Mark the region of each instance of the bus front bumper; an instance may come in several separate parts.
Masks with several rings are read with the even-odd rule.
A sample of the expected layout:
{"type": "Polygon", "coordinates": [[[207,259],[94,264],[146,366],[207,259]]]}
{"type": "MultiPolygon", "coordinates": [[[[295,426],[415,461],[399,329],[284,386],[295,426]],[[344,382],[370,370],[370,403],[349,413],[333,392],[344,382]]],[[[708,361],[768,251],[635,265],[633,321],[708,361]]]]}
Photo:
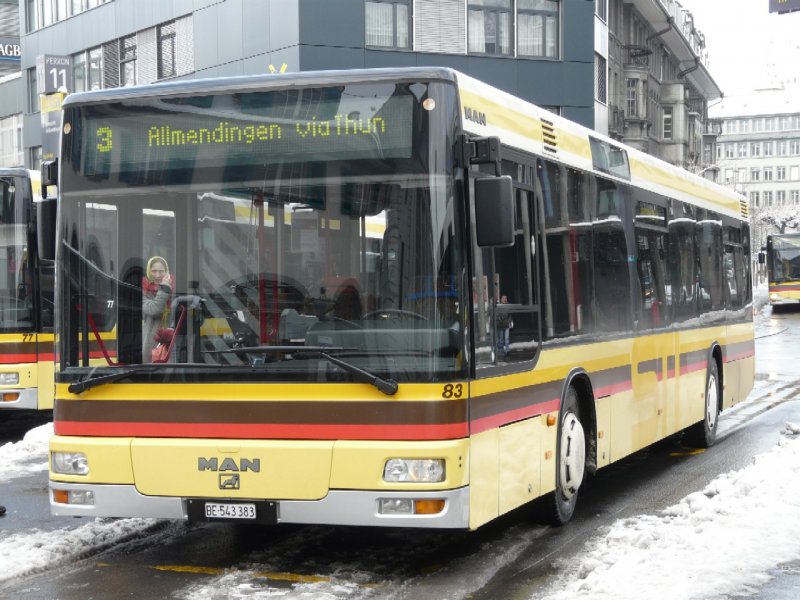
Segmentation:
{"type": "Polygon", "coordinates": [[[38,409],[38,392],[37,388],[0,388],[0,410],[9,409],[29,409],[34,410],[38,409]]]}
{"type": "MultiPolygon", "coordinates": [[[[452,490],[421,492],[331,490],[320,500],[306,501],[278,500],[278,523],[346,525],[359,526],[464,529],[469,528],[469,486],[452,490]],[[403,514],[380,514],[379,507],[381,499],[443,499],[446,505],[441,512],[431,515],[403,514]]],[[[126,517],[177,519],[188,519],[186,498],[172,497],[148,496],[140,494],[133,485],[108,485],[64,483],[50,481],[50,510],[54,516],[126,517]],[[56,490],[60,492],[75,492],[93,497],[93,504],[62,504],[54,500],[56,490]]],[[[215,498],[208,501],[225,502],[225,499],[215,498]]]]}

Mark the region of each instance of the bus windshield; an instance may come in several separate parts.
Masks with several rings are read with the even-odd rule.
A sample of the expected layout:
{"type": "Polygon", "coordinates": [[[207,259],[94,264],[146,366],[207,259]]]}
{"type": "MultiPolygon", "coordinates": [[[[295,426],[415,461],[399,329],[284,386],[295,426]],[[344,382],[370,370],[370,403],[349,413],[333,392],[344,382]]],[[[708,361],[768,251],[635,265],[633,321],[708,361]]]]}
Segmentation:
{"type": "Polygon", "coordinates": [[[18,175],[0,173],[0,331],[9,332],[29,331],[34,327],[33,295],[28,260],[28,217],[32,201],[31,183],[29,178],[18,175]]]}
{"type": "Polygon", "coordinates": [[[464,376],[465,331],[464,220],[462,208],[455,200],[456,173],[454,153],[457,117],[455,91],[451,84],[406,82],[152,98],[73,106],[65,110],[61,178],[61,286],[59,366],[64,375],[153,363],[146,376],[260,381],[358,381],[358,370],[400,382],[451,379],[464,376]]]}
{"type": "Polygon", "coordinates": [[[778,236],[773,236],[772,241],[772,248],[773,282],[778,283],[800,280],[800,236],[788,236],[784,237],[778,236]]]}

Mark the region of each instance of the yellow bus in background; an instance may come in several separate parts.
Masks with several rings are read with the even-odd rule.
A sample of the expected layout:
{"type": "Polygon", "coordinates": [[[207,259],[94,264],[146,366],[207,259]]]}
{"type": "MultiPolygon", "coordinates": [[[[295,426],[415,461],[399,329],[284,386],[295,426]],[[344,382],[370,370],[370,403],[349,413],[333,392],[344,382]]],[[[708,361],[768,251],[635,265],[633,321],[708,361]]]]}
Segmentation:
{"type": "Polygon", "coordinates": [[[800,233],[787,233],[768,235],[766,247],[769,301],[771,305],[796,304],[800,301],[800,233]]]}
{"type": "Polygon", "coordinates": [[[438,67],[321,72],[177,82],[73,94],[65,100],[59,175],[56,393],[50,471],[51,511],[60,515],[472,529],[540,497],[554,523],[570,520],[586,478],[615,461],[679,431],[700,447],[714,443],[719,413],[747,397],[754,382],[754,348],[747,202],[740,196],[453,70],[438,67]],[[166,358],[156,364],[142,352],[143,278],[149,257],[163,256],[174,279],[162,324],[166,358]],[[113,328],[117,353],[98,364],[88,341],[113,328]]]}
{"type": "Polygon", "coordinates": [[[20,409],[45,410],[53,408],[54,386],[53,322],[54,315],[53,294],[54,266],[52,262],[39,260],[36,221],[37,203],[41,201],[40,174],[36,172],[20,168],[0,168],[0,420],[3,411],[20,409]]]}

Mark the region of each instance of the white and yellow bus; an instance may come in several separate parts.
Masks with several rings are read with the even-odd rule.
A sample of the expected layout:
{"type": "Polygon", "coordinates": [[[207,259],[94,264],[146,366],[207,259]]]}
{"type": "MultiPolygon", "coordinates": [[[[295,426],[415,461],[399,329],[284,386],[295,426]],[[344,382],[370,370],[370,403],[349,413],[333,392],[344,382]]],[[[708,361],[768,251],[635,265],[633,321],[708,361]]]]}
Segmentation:
{"type": "Polygon", "coordinates": [[[47,410],[53,408],[54,386],[53,321],[54,316],[53,293],[54,266],[52,262],[39,260],[36,224],[37,205],[41,200],[40,173],[20,168],[0,168],[0,274],[0,420],[5,410],[47,410]]]}
{"type": "Polygon", "coordinates": [[[747,204],[736,194],[449,69],[414,68],[306,73],[171,83],[74,94],[65,100],[60,169],[56,391],[50,472],[51,509],[55,515],[71,515],[472,529],[539,497],[559,524],[570,520],[586,476],[677,431],[703,447],[714,443],[719,413],[747,397],[754,380],[754,355],[747,204]],[[142,353],[142,274],[151,255],[164,256],[176,283],[169,296],[167,359],[156,363],[142,353]],[[114,323],[117,355],[98,366],[87,342],[114,323]],[[89,256],[90,238],[109,240],[103,261],[89,256]]]}
{"type": "Polygon", "coordinates": [[[769,301],[773,306],[787,304],[793,305],[800,302],[800,233],[786,233],[784,234],[773,234],[767,237],[766,253],[768,280],[769,301]]]}

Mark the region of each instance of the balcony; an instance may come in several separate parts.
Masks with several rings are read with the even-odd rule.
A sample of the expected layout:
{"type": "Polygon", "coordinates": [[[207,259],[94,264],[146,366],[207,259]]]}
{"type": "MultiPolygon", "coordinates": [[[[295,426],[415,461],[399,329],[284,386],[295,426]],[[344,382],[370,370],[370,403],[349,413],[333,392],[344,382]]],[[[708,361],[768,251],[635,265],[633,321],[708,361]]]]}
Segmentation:
{"type": "Polygon", "coordinates": [[[652,53],[651,49],[645,46],[635,45],[624,45],[625,55],[625,66],[630,66],[644,68],[649,68],[649,58],[652,53]]]}

